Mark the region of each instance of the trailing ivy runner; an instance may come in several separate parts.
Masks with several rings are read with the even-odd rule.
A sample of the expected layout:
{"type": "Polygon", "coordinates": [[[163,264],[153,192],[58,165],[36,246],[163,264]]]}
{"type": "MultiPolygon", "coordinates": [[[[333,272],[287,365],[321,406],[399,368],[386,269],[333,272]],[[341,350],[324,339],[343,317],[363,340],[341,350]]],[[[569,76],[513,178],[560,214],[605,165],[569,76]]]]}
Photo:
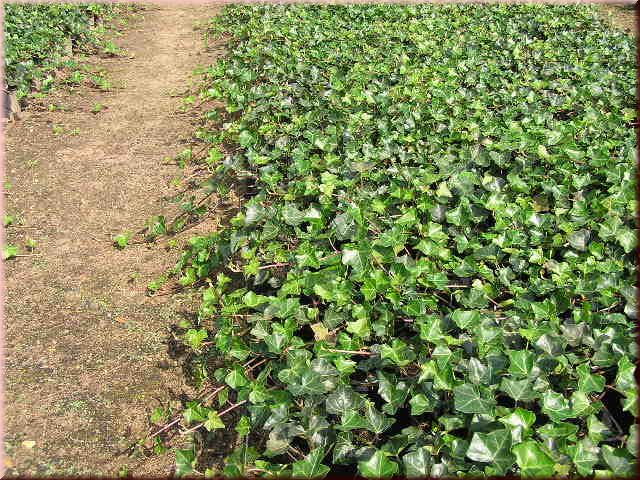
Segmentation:
{"type": "MultiPolygon", "coordinates": [[[[245,178],[250,183],[243,208],[225,229],[194,239],[177,266],[183,285],[205,285],[198,321],[184,337],[202,360],[200,374],[225,393],[219,402],[193,402],[184,417],[190,428],[215,439],[216,429],[235,427],[243,441],[226,462],[224,475],[288,475],[304,477],[357,473],[366,477],[494,475],[550,476],[629,475],[634,471],[636,443],[635,322],[635,42],[631,36],[610,29],[590,6],[496,5],[344,5],[228,6],[212,23],[212,30],[228,39],[228,55],[207,70],[203,98],[223,101],[225,106],[208,113],[209,127],[199,135],[210,143],[208,163],[216,174],[211,184],[226,188],[220,179],[245,178]],[[206,368],[215,357],[225,360],[223,368],[206,368]],[[228,421],[230,410],[241,413],[239,421],[228,421]]],[[[178,451],[178,474],[203,470],[193,450],[178,451]]]]}

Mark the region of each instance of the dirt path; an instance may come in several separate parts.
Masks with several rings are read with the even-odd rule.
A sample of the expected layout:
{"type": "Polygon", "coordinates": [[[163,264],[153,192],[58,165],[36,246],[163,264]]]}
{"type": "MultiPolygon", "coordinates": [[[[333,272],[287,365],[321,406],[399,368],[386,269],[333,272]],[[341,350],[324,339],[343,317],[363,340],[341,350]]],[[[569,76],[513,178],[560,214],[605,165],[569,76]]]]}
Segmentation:
{"type": "Polygon", "coordinates": [[[125,464],[133,474],[169,474],[173,463],[170,455],[141,460],[115,455],[147,428],[146,419],[155,397],[165,401],[184,387],[180,368],[167,363],[167,327],[180,321],[180,301],[145,297],[145,285],[174,263],[178,251],[162,252],[139,245],[118,252],[110,245],[113,235],[140,225],[167,206],[161,201],[172,178],[178,175],[177,167],[163,165],[163,159],[182,150],[194,128],[188,116],[178,112],[182,99],[170,95],[186,91],[193,68],[211,63],[213,54],[205,52],[201,34],[193,25],[214,15],[216,6],[154,6],[142,12],[144,18],[132,22],[123,36],[114,40],[129,56],[110,58],[89,58],[89,62],[105,68],[114,87],[110,92],[81,87],[74,93],[57,92],[43,102],[65,106],[65,111],[29,108],[18,123],[8,125],[6,141],[6,177],[11,186],[6,197],[6,212],[23,219],[23,227],[8,227],[7,241],[22,246],[28,237],[37,240],[36,256],[18,258],[6,263],[5,464],[9,475],[78,474],[116,474],[125,464]],[[107,107],[98,114],[90,113],[96,102],[107,107]]]}

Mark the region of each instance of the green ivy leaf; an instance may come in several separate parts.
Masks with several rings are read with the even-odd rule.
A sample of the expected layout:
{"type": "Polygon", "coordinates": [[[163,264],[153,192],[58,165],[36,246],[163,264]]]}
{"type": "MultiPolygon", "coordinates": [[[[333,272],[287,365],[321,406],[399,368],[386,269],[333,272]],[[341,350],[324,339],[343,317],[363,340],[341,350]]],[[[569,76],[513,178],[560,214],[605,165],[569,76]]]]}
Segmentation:
{"type": "Polygon", "coordinates": [[[400,367],[404,367],[410,364],[416,357],[415,353],[412,351],[406,343],[399,339],[394,339],[391,346],[387,345],[382,345],[381,350],[381,359],[388,359],[398,366],[400,367]]]}
{"type": "Polygon", "coordinates": [[[226,384],[232,388],[237,389],[246,385],[249,383],[248,380],[240,368],[235,368],[229,372],[224,379],[226,384]]]}
{"type": "Polygon", "coordinates": [[[602,455],[605,461],[615,476],[631,476],[635,473],[636,463],[634,456],[624,449],[620,448],[616,448],[609,445],[602,445],[602,455]]]}
{"type": "Polygon", "coordinates": [[[348,410],[341,416],[341,420],[340,424],[336,428],[347,431],[352,430],[360,429],[364,429],[368,428],[368,421],[355,410],[348,410]]]}
{"type": "Polygon", "coordinates": [[[3,246],[3,260],[8,260],[17,256],[20,252],[19,253],[19,248],[15,246],[10,244],[7,244],[3,246]]]}
{"type": "Polygon", "coordinates": [[[304,459],[293,463],[293,471],[292,476],[295,478],[324,478],[330,470],[330,468],[322,463],[325,456],[324,449],[319,448],[311,451],[304,459]]]}
{"type": "Polygon", "coordinates": [[[188,424],[196,422],[202,422],[206,420],[208,415],[209,409],[206,407],[195,401],[187,403],[187,407],[183,413],[183,417],[188,424]]]}
{"type": "Polygon", "coordinates": [[[204,341],[208,338],[208,333],[206,329],[189,329],[185,334],[185,340],[190,347],[194,349],[199,349],[204,341]]]}
{"type": "Polygon", "coordinates": [[[549,391],[548,391],[543,394],[543,399],[542,412],[546,414],[552,421],[561,421],[575,416],[575,413],[571,407],[571,402],[561,394],[549,391]]]}
{"type": "Polygon", "coordinates": [[[364,416],[367,422],[367,428],[376,434],[380,434],[388,429],[395,423],[396,419],[388,417],[378,411],[371,403],[365,405],[365,414],[364,416]]]}
{"type": "Polygon", "coordinates": [[[389,459],[385,453],[377,449],[367,460],[359,461],[358,464],[358,472],[366,478],[388,478],[393,476],[398,473],[399,469],[398,464],[389,459]]]}
{"type": "Polygon", "coordinates": [[[411,415],[420,415],[426,412],[433,412],[435,406],[433,401],[424,394],[416,394],[410,399],[409,403],[411,407],[411,415]]]}
{"type": "Polygon", "coordinates": [[[455,409],[463,413],[469,413],[493,415],[496,402],[487,389],[474,385],[468,384],[464,384],[454,388],[454,397],[455,409]]]}
{"type": "Polygon", "coordinates": [[[533,390],[533,386],[531,381],[527,379],[521,380],[514,380],[507,378],[503,378],[500,384],[499,389],[515,400],[520,401],[531,401],[539,397],[539,393],[533,390]]]}
{"type": "Polygon", "coordinates": [[[363,402],[361,396],[348,387],[341,385],[332,393],[327,396],[326,401],[326,409],[328,413],[335,414],[341,414],[349,410],[357,410],[362,406],[363,402]]]}
{"type": "Polygon", "coordinates": [[[204,423],[204,427],[209,431],[216,429],[225,428],[225,426],[218,414],[218,412],[210,410],[207,414],[207,418],[204,423]]]}
{"type": "Polygon", "coordinates": [[[343,249],[342,254],[342,264],[351,266],[356,274],[359,274],[363,272],[367,263],[366,256],[365,252],[361,250],[347,249],[343,249]]]}
{"type": "Polygon", "coordinates": [[[473,311],[455,310],[451,315],[452,320],[457,324],[459,328],[464,329],[470,329],[475,327],[479,325],[480,321],[480,315],[478,311],[473,311]]]}
{"type": "Polygon", "coordinates": [[[535,354],[531,352],[523,350],[513,350],[507,352],[510,360],[509,371],[512,375],[523,377],[527,377],[532,371],[534,364],[535,354]]]}
{"type": "Polygon", "coordinates": [[[194,473],[195,470],[196,456],[194,451],[192,447],[191,449],[180,449],[176,450],[176,455],[175,459],[176,465],[176,476],[185,476],[194,473]]]}
{"type": "Polygon", "coordinates": [[[599,461],[599,448],[593,444],[593,442],[588,438],[584,438],[578,442],[572,450],[572,460],[577,469],[579,475],[584,476],[592,475],[594,465],[599,461]]]}
{"type": "Polygon", "coordinates": [[[510,432],[506,429],[492,431],[488,433],[474,433],[466,453],[466,456],[472,460],[479,462],[492,464],[497,470],[503,474],[514,464],[514,457],[510,453],[512,437],[510,432]]]}
{"type": "Polygon", "coordinates": [[[533,412],[517,407],[509,414],[499,419],[500,422],[510,429],[513,444],[521,442],[530,430],[536,420],[536,416],[533,412]]]}
{"type": "Polygon", "coordinates": [[[554,473],[554,462],[540,447],[535,441],[531,440],[518,444],[512,448],[512,453],[515,455],[517,464],[520,468],[521,475],[525,477],[551,477],[554,473]]]}
{"type": "Polygon", "coordinates": [[[406,478],[424,478],[430,476],[432,464],[433,464],[432,457],[427,447],[421,447],[414,451],[406,454],[402,457],[405,473],[406,478]]]}
{"type": "Polygon", "coordinates": [[[251,429],[251,421],[249,417],[247,416],[242,416],[238,422],[237,423],[235,429],[238,433],[241,438],[245,437],[250,433],[251,429]]]}
{"type": "Polygon", "coordinates": [[[602,392],[605,386],[606,382],[605,378],[601,375],[595,375],[591,373],[591,370],[588,364],[579,365],[576,370],[579,376],[578,385],[578,389],[582,392],[586,393],[597,392],[602,392]]]}

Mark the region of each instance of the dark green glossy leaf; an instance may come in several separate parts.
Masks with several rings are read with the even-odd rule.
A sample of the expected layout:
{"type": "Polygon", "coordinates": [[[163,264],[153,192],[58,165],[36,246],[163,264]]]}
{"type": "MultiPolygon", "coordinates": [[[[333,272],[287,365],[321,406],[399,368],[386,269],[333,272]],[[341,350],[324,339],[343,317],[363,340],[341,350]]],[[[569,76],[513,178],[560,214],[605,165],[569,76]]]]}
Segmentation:
{"type": "Polygon", "coordinates": [[[295,478],[323,478],[331,469],[327,466],[322,464],[325,454],[324,449],[317,449],[312,451],[302,460],[293,463],[293,469],[292,476],[295,478]]]}
{"type": "Polygon", "coordinates": [[[454,388],[455,407],[457,411],[464,413],[471,413],[493,415],[495,400],[488,390],[471,384],[465,384],[454,388]]]}
{"type": "Polygon", "coordinates": [[[554,462],[541,448],[535,441],[526,441],[513,447],[512,451],[516,458],[516,462],[520,469],[521,475],[525,477],[551,477],[554,473],[554,462]]]}
{"type": "Polygon", "coordinates": [[[363,476],[367,478],[386,478],[391,477],[398,473],[399,469],[398,464],[388,458],[382,451],[376,450],[368,459],[358,462],[358,472],[363,476]]]}
{"type": "Polygon", "coordinates": [[[505,429],[503,430],[497,430],[487,433],[474,433],[466,453],[467,457],[474,461],[484,463],[489,463],[496,467],[499,472],[505,473],[513,464],[515,459],[510,452],[512,439],[511,433],[505,429]]]}

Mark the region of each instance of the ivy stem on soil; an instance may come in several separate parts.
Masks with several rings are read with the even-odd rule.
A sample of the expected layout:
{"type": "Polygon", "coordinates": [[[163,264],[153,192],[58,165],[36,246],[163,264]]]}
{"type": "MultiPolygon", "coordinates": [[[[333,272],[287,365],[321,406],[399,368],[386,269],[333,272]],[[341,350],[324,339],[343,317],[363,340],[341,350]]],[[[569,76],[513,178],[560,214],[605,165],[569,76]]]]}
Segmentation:
{"type": "Polygon", "coordinates": [[[280,267],[289,265],[289,262],[283,262],[279,263],[276,263],[268,265],[261,266],[260,265],[259,270],[261,270],[280,267]]]}
{"type": "MultiPolygon", "coordinates": [[[[247,400],[243,400],[243,401],[237,403],[229,407],[218,414],[218,416],[221,416],[233,410],[247,402],[247,400]]],[[[181,433],[181,435],[186,435],[195,431],[204,426],[204,422],[201,423],[181,433]]]]}
{"type": "Polygon", "coordinates": [[[335,353],[342,353],[360,355],[366,355],[371,356],[376,354],[372,352],[362,351],[355,351],[336,349],[325,349],[325,351],[335,353]]]}
{"type": "Polygon", "coordinates": [[[216,389],[204,398],[202,401],[205,402],[211,399],[220,392],[226,388],[226,385],[223,386],[216,389]]]}
{"type": "MultiPolygon", "coordinates": [[[[153,438],[161,433],[162,433],[178,423],[182,418],[182,412],[177,417],[157,431],[155,433],[151,434],[149,438],[153,438]]],[[[203,403],[208,401],[215,397],[220,392],[227,388],[227,385],[224,385],[214,390],[201,400],[203,403]]],[[[249,362],[245,363],[244,367],[247,368],[247,374],[267,361],[269,359],[264,359],[253,365],[249,366],[255,359],[251,359],[249,362]]],[[[246,400],[235,405],[220,413],[219,416],[230,411],[240,405],[246,402],[246,400]]]]}

